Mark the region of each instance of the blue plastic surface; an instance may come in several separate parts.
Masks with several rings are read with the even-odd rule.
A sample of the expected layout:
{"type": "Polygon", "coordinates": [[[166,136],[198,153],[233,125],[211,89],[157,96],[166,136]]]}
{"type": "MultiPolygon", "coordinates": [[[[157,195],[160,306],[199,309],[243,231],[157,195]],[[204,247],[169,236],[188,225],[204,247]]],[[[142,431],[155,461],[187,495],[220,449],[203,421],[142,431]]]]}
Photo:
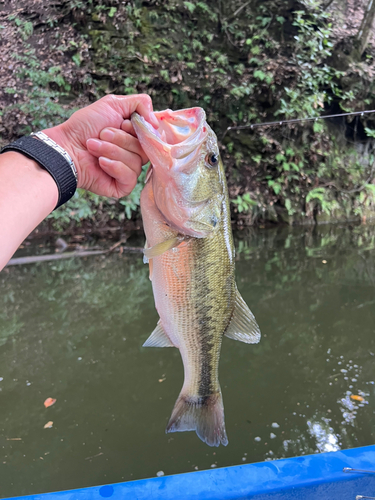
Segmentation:
{"type": "Polygon", "coordinates": [[[356,495],[375,496],[375,474],[354,472],[344,473],[343,467],[375,471],[375,445],[336,452],[305,456],[189,473],[141,480],[53,493],[19,497],[16,500],[101,500],[107,498],[114,500],[207,500],[230,499],[279,500],[355,500],[356,495]]]}

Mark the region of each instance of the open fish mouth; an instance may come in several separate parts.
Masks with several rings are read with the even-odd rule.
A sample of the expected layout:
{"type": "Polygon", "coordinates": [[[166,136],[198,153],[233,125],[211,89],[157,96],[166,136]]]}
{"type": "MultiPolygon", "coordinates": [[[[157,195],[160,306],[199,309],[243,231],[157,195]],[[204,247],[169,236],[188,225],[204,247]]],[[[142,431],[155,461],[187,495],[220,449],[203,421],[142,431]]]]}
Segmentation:
{"type": "Polygon", "coordinates": [[[155,115],[159,123],[159,127],[157,130],[141,116],[136,113],[132,114],[131,121],[137,135],[141,142],[143,148],[154,166],[162,161],[163,165],[171,167],[174,159],[180,160],[185,158],[198,148],[207,137],[209,128],[206,122],[206,115],[202,108],[196,107],[187,109],[174,111],[168,109],[160,112],[156,112],[155,115]]]}

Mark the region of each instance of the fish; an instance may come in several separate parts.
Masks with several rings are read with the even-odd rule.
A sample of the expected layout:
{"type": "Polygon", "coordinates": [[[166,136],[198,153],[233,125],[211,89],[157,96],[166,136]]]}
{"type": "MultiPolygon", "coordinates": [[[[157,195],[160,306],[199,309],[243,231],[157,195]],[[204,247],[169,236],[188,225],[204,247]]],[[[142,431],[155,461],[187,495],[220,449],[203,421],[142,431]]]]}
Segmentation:
{"type": "Polygon", "coordinates": [[[219,361],[223,335],[250,344],[259,343],[260,331],[254,316],[238,291],[235,280],[235,252],[231,228],[229,198],[224,167],[220,154],[216,135],[207,123],[204,109],[195,107],[174,111],[169,109],[155,113],[159,123],[157,130],[137,113],[132,114],[131,122],[142,147],[150,160],[150,164],[140,202],[146,241],[143,259],[148,262],[156,309],[159,315],[157,326],[143,345],[147,347],[175,347],[179,349],[184,367],[184,382],[165,432],[195,431],[199,438],[210,446],[227,445],[223,400],[218,375],[219,361]]]}

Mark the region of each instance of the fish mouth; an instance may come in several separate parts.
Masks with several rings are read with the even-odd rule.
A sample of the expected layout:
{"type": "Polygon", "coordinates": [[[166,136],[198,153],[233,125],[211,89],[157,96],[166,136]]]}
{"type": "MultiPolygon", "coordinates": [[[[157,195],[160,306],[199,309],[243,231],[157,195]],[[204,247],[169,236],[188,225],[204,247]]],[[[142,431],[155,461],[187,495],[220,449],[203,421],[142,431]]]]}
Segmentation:
{"type": "Polygon", "coordinates": [[[208,133],[208,128],[205,111],[199,107],[173,111],[169,109],[159,112],[154,112],[159,124],[159,129],[155,128],[137,113],[133,113],[131,117],[131,122],[143,149],[144,149],[150,160],[154,164],[163,159],[163,164],[167,163],[168,167],[172,166],[174,159],[181,160],[187,157],[198,148],[206,138],[208,133]]]}

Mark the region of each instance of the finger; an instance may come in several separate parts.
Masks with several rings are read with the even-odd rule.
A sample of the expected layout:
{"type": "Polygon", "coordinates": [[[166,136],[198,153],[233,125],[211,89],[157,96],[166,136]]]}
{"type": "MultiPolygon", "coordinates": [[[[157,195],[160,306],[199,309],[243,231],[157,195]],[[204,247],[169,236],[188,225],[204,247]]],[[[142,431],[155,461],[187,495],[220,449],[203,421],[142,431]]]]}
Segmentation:
{"type": "Polygon", "coordinates": [[[100,167],[113,179],[116,181],[116,186],[117,190],[116,197],[120,197],[129,195],[134,188],[137,182],[137,176],[133,170],[126,165],[119,161],[114,161],[103,157],[99,157],[99,163],[100,167]]]}
{"type": "Polygon", "coordinates": [[[83,187],[83,188],[101,196],[112,197],[119,198],[128,194],[130,194],[129,189],[130,191],[134,188],[131,184],[127,185],[127,190],[125,193],[122,187],[120,190],[116,180],[104,171],[104,169],[100,166],[98,158],[90,166],[91,174],[88,179],[82,179],[83,183],[78,187],[83,187]]]}
{"type": "MultiPolygon", "coordinates": [[[[100,135],[100,139],[104,141],[110,142],[118,146],[123,149],[134,153],[140,156],[143,165],[149,161],[139,142],[137,138],[121,130],[114,128],[106,128],[101,131],[100,135]]],[[[108,155],[103,154],[104,157],[108,155]]]]}
{"type": "Polygon", "coordinates": [[[90,153],[97,158],[104,157],[110,160],[122,163],[134,171],[134,172],[138,177],[140,175],[142,166],[142,160],[140,156],[130,151],[128,151],[112,143],[95,139],[89,139],[87,142],[87,148],[90,153]]]}
{"type": "Polygon", "coordinates": [[[134,136],[135,137],[137,137],[136,133],[130,120],[124,120],[121,126],[121,129],[127,133],[128,133],[134,136]]]}
{"type": "Polygon", "coordinates": [[[122,111],[123,119],[128,119],[133,112],[137,112],[142,116],[152,125],[156,128],[159,128],[159,123],[153,111],[152,101],[150,96],[146,94],[134,94],[136,95],[122,96],[106,96],[114,98],[110,102],[114,106],[122,111]]]}

